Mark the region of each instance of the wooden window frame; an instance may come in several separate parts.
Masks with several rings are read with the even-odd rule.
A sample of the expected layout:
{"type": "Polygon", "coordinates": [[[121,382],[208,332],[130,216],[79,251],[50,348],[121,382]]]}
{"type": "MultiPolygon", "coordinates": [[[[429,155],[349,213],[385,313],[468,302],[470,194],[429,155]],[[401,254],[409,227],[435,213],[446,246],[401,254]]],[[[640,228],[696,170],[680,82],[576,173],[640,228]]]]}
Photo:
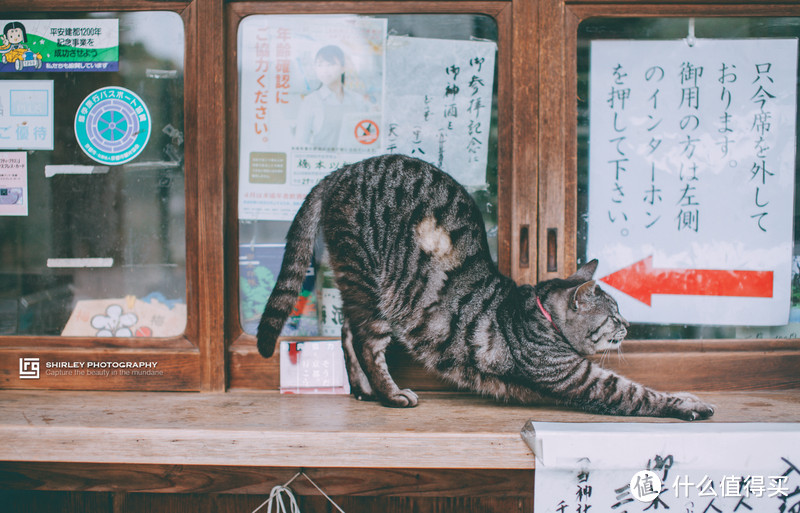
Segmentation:
{"type": "MultiPolygon", "coordinates": [[[[539,262],[539,276],[544,279],[568,274],[576,269],[577,227],[577,103],[577,37],[579,23],[593,17],[675,17],[800,16],[800,6],[795,2],[781,1],[768,4],[758,3],[703,1],[687,4],[668,2],[657,3],[545,0],[539,3],[541,19],[539,38],[541,42],[540,108],[539,181],[539,244],[543,250],[539,262]],[[547,269],[546,250],[548,228],[564,236],[558,246],[557,273],[547,269]],[[545,127],[565,127],[558,130],[546,130],[545,127]]],[[[624,345],[625,359],[607,364],[630,378],[661,389],[730,390],[797,389],[800,385],[800,339],[739,339],[707,340],[628,340],[624,345]]]]}
{"type": "MultiPolygon", "coordinates": [[[[304,2],[238,2],[227,4],[226,11],[227,48],[228,130],[227,134],[226,185],[228,202],[226,206],[226,249],[229,257],[226,264],[226,281],[229,285],[226,291],[226,338],[231,342],[228,352],[230,388],[279,389],[279,363],[278,350],[271,358],[263,359],[256,349],[255,337],[244,333],[239,320],[238,262],[233,256],[238,254],[239,239],[237,202],[239,160],[238,121],[238,95],[237,34],[239,23],[245,16],[259,14],[349,14],[372,15],[399,14],[474,14],[491,16],[496,22],[498,29],[498,115],[499,119],[498,178],[498,216],[499,266],[504,273],[513,272],[510,238],[517,214],[512,207],[529,189],[523,186],[512,188],[512,183],[519,177],[513,176],[512,151],[513,142],[511,124],[513,112],[511,98],[511,75],[512,5],[510,1],[494,2],[478,1],[456,2],[451,1],[413,2],[394,1],[378,2],[345,1],[341,2],[308,1],[304,2]]],[[[426,373],[403,354],[391,353],[389,360],[398,383],[413,383],[416,389],[443,389],[442,383],[426,373]]]]}
{"type": "MultiPolygon", "coordinates": [[[[491,15],[498,23],[498,96],[499,104],[498,193],[499,263],[501,271],[523,284],[568,274],[576,268],[577,210],[577,105],[576,59],[578,23],[590,17],[717,16],[800,16],[800,6],[789,0],[779,0],[769,3],[704,1],[690,4],[668,1],[656,3],[547,0],[457,1],[327,1],[225,2],[221,0],[164,1],[154,0],[64,0],[56,5],[46,0],[8,0],[3,4],[8,13],[168,10],[181,14],[186,34],[184,88],[185,125],[187,326],[182,338],[123,340],[16,336],[0,337],[0,388],[60,388],[65,389],[222,391],[228,388],[278,388],[278,358],[264,360],[257,354],[253,337],[242,334],[238,312],[238,216],[236,210],[238,159],[238,104],[236,44],[238,21],[246,14],[354,13],[359,14],[428,14],[462,13],[491,15]],[[45,360],[155,360],[166,373],[162,378],[105,380],[74,379],[52,382],[17,379],[17,359],[31,354],[45,360]]],[[[609,365],[632,378],[663,389],[723,390],[792,389],[800,388],[800,339],[784,340],[692,340],[630,341],[625,344],[625,362],[609,365]]],[[[417,389],[440,388],[441,384],[399,355],[399,382],[412,382],[417,389]]]]}
{"type": "Polygon", "coordinates": [[[34,388],[132,390],[188,390],[218,391],[224,389],[224,365],[222,299],[218,293],[223,287],[223,252],[222,215],[224,198],[222,177],[224,140],[215,135],[224,130],[224,80],[220,73],[204,73],[205,62],[218,63],[224,60],[223,52],[222,0],[167,1],[147,0],[130,0],[119,2],[108,0],[93,1],[65,0],[56,4],[43,0],[7,0],[3,5],[7,13],[33,14],[40,12],[88,12],[173,11],[180,15],[184,23],[185,43],[184,83],[186,279],[187,322],[184,334],[180,337],[152,339],[108,339],[104,338],[17,336],[0,337],[0,388],[34,388]],[[38,357],[43,361],[155,361],[165,375],[148,377],[124,376],[100,379],[90,376],[54,380],[46,378],[43,367],[40,380],[20,380],[16,372],[20,357],[38,357]]]}

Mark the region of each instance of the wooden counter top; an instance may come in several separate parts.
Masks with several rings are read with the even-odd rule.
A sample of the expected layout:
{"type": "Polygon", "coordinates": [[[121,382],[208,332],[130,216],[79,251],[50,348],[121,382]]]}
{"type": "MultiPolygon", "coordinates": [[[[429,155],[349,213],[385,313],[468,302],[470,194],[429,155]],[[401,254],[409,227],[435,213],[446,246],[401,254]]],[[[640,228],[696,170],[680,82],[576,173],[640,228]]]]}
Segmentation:
{"type": "MultiPolygon", "coordinates": [[[[550,406],[520,407],[462,394],[423,393],[417,409],[391,409],[341,396],[281,395],[276,392],[180,393],[21,391],[0,391],[0,461],[112,464],[213,465],[314,468],[533,469],[534,457],[519,435],[527,420],[578,422],[674,422],[670,420],[596,416],[550,406]]],[[[718,406],[716,415],[708,422],[800,422],[800,391],[706,393],[697,394],[718,406]]]]}

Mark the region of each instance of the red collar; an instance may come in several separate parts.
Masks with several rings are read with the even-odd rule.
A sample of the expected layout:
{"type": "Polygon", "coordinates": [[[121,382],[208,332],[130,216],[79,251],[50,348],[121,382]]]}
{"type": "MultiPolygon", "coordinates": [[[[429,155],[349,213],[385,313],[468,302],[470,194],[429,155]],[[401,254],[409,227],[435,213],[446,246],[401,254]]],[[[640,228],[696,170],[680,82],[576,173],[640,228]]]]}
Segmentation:
{"type": "Polygon", "coordinates": [[[556,331],[560,334],[561,332],[554,322],[550,314],[544,307],[539,297],[537,295],[536,301],[539,309],[544,316],[550,323],[556,331]]]}

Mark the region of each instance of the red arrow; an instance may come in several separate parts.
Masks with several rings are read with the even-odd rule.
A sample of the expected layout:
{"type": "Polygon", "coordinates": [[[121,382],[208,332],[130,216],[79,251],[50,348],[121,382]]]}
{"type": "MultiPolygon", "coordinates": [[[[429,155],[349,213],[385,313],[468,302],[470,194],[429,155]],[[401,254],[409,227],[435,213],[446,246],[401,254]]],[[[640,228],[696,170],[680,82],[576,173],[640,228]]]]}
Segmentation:
{"type": "Polygon", "coordinates": [[[652,255],[600,279],[603,282],[649,306],[651,305],[651,294],[756,297],[765,298],[773,297],[773,271],[768,271],[685,269],[657,269],[652,266],[652,255]]]}

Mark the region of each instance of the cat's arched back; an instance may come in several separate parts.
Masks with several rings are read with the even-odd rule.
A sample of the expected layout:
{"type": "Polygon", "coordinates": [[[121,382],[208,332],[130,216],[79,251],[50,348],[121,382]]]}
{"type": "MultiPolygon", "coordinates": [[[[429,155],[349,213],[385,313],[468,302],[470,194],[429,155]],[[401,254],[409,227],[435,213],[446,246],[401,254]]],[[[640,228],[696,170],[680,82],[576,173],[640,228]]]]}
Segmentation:
{"type": "Polygon", "coordinates": [[[258,346],[264,356],[271,355],[283,325],[297,297],[319,230],[323,234],[342,299],[345,322],[342,335],[352,393],[360,399],[374,399],[393,407],[415,406],[419,399],[413,391],[397,387],[385,362],[385,349],[391,344],[400,344],[425,367],[462,388],[508,400],[531,402],[543,394],[587,411],[613,414],[671,416],[693,420],[710,416],[714,409],[687,393],[676,395],[654,391],[589,362],[584,356],[619,346],[628,327],[614,300],[591,280],[597,263],[592,260],[570,277],[542,282],[535,286],[518,285],[498,271],[490,256],[482,217],[472,198],[452,177],[421,160],[390,154],[346,166],[327,176],[309,193],[290,229],[282,268],[259,325],[258,346]]]}

